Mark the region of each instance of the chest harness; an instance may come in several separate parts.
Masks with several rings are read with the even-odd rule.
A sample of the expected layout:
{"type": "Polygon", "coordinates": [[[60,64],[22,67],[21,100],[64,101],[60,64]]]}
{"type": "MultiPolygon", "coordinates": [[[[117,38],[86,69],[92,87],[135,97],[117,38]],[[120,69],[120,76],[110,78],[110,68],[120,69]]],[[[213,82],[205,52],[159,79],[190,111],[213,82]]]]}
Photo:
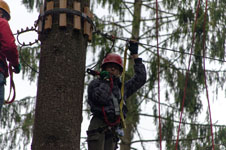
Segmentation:
{"type": "MultiPolygon", "coordinates": [[[[120,112],[120,107],[118,101],[118,100],[115,96],[112,91],[113,87],[114,83],[113,85],[113,80],[111,76],[110,78],[110,89],[112,90],[110,90],[113,102],[115,114],[116,117],[117,115],[117,120],[116,118],[115,122],[110,122],[107,116],[104,106],[102,108],[102,112],[104,117],[104,121],[106,122],[108,126],[114,126],[119,125],[121,120],[120,114],[121,110],[120,112]]],[[[121,99],[121,95],[120,90],[118,90],[119,98],[120,99],[121,99]]]]}

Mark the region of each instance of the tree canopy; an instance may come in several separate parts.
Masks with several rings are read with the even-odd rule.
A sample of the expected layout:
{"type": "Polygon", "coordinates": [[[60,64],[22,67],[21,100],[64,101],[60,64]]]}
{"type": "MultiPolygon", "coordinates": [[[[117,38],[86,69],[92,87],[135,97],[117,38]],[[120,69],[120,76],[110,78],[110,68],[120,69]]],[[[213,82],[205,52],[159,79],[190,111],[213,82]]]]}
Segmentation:
{"type": "MultiPolygon", "coordinates": [[[[216,96],[221,89],[225,91],[224,83],[226,72],[224,65],[225,47],[225,34],[226,30],[225,25],[226,20],[225,11],[226,2],[213,0],[208,2],[207,16],[205,27],[205,35],[203,30],[204,22],[206,1],[200,1],[200,7],[197,14],[198,1],[174,0],[162,0],[158,1],[159,29],[159,34],[160,66],[161,104],[162,138],[165,149],[175,149],[176,140],[180,114],[183,100],[185,84],[187,79],[187,90],[185,99],[183,116],[179,139],[179,147],[184,150],[193,149],[200,150],[212,147],[209,114],[208,109],[203,107],[206,106],[205,89],[205,72],[206,74],[206,81],[211,92],[216,96]],[[205,57],[206,69],[204,69],[203,48],[203,42],[205,42],[205,57]],[[188,70],[188,63],[191,55],[191,63],[188,74],[188,78],[185,77],[188,70]],[[200,121],[200,115],[206,115],[204,123],[200,121]],[[198,15],[197,20],[196,29],[194,30],[196,14],[198,15]],[[194,40],[194,45],[192,48],[192,40],[194,40]],[[195,41],[193,37],[193,32],[195,35],[195,41]]],[[[88,46],[87,57],[93,54],[92,61],[87,61],[87,68],[93,67],[97,63],[96,69],[107,52],[114,52],[121,54],[124,52],[126,41],[134,37],[132,30],[133,25],[140,24],[138,40],[139,40],[139,53],[145,63],[148,73],[148,80],[144,87],[137,94],[137,109],[140,117],[151,117],[153,122],[149,122],[150,126],[155,126],[156,130],[152,139],[143,139],[138,127],[134,126],[134,136],[139,137],[130,141],[134,149],[133,144],[140,142],[139,146],[143,149],[148,149],[144,143],[155,143],[156,147],[159,147],[158,118],[158,80],[157,75],[158,57],[156,43],[156,1],[144,0],[140,1],[141,9],[141,15],[139,20],[134,23],[134,5],[138,0],[97,0],[91,2],[91,7],[95,16],[94,21],[97,31],[93,33],[92,43],[88,46]],[[144,104],[150,105],[153,108],[144,113],[142,110],[144,104]],[[99,13],[100,10],[105,13],[99,13]]],[[[12,146],[17,147],[15,137],[22,134],[27,144],[31,138],[31,128],[34,110],[32,104],[28,101],[19,100],[21,105],[5,107],[3,111],[4,118],[0,121],[3,122],[2,128],[6,128],[8,133],[14,133],[14,138],[6,133],[0,137],[6,139],[3,143],[7,145],[10,140],[12,146]],[[13,116],[11,121],[15,123],[14,129],[8,122],[7,114],[13,116]],[[20,114],[23,107],[27,110],[26,113],[20,114]],[[18,134],[17,129],[23,129],[18,134]]],[[[38,70],[39,48],[30,47],[21,49],[21,56],[24,60],[23,67],[23,74],[33,81],[37,75],[31,68],[38,70]],[[26,63],[30,64],[29,68],[26,63]]],[[[214,124],[214,135],[215,149],[226,149],[225,140],[225,126],[214,124]]],[[[35,8],[39,8],[41,1],[27,0],[21,1],[31,10],[35,8]]],[[[87,75],[85,83],[87,83],[93,78],[87,75]]],[[[137,123],[139,124],[139,118],[137,123]]]]}

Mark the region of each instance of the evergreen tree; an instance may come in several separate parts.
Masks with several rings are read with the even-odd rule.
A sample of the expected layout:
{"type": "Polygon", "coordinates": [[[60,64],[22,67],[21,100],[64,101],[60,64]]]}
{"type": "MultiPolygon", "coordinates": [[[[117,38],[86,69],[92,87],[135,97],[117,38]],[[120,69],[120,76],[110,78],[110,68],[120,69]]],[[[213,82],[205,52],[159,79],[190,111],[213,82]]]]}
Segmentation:
{"type": "MultiPolygon", "coordinates": [[[[104,57],[107,51],[113,51],[122,54],[125,48],[125,40],[131,38],[138,38],[140,43],[139,50],[146,63],[149,78],[146,86],[129,100],[127,101],[133,104],[129,105],[132,115],[127,117],[128,129],[127,136],[122,140],[122,144],[126,144],[128,149],[134,149],[133,144],[140,142],[143,149],[148,149],[143,142],[154,142],[158,145],[159,134],[156,132],[154,139],[145,139],[141,138],[140,141],[134,141],[133,137],[138,130],[136,127],[139,122],[139,117],[149,117],[154,118],[154,123],[149,126],[155,126],[158,132],[157,82],[157,52],[156,50],[155,1],[147,0],[138,1],[138,0],[131,1],[117,0],[98,0],[90,2],[95,14],[96,12],[96,6],[100,6],[109,10],[110,13],[101,18],[95,17],[95,23],[98,29],[103,33],[107,33],[116,36],[116,40],[109,40],[104,36],[94,35],[92,44],[94,56],[98,53],[100,57],[93,58],[95,64],[104,57]],[[139,12],[133,7],[140,2],[141,9],[141,15],[136,24],[140,24],[140,27],[135,27],[138,33],[134,33],[134,25],[135,15],[139,12]],[[141,106],[144,102],[153,105],[153,109],[147,114],[142,113],[141,106]],[[115,47],[112,48],[113,42],[115,47]]],[[[194,30],[194,24],[196,13],[197,1],[173,0],[163,0],[159,2],[159,18],[160,68],[161,87],[166,87],[161,89],[161,106],[162,134],[164,149],[170,150],[175,148],[178,124],[186,78],[186,72],[188,64],[189,53],[191,49],[192,33],[194,30]]],[[[199,150],[212,148],[209,120],[209,112],[206,113],[206,123],[198,123],[200,114],[204,112],[203,103],[207,100],[202,100],[201,97],[205,88],[203,61],[202,57],[203,53],[202,45],[203,41],[203,23],[205,8],[205,1],[201,1],[201,5],[199,10],[197,26],[195,32],[196,38],[192,56],[192,62],[189,74],[182,124],[180,132],[179,148],[184,150],[193,149],[199,150]]],[[[225,71],[224,65],[225,45],[225,21],[226,23],[225,9],[226,3],[223,1],[210,1],[208,5],[208,11],[206,27],[206,52],[208,68],[206,69],[208,84],[215,88],[216,95],[221,87],[224,91],[225,71]]],[[[31,124],[33,124],[33,113],[26,113],[32,115],[24,115],[22,119],[20,115],[17,115],[18,111],[14,111],[14,114],[7,114],[14,117],[13,119],[18,125],[26,125],[23,129],[25,139],[31,135],[31,124]]],[[[225,126],[214,125],[215,149],[221,150],[226,148],[225,141],[225,126]]],[[[40,1],[23,1],[31,8],[40,3],[40,1]]],[[[16,147],[15,137],[9,140],[9,136],[5,136],[4,141],[12,143],[12,147],[16,147]]],[[[61,30],[56,27],[48,35],[60,34],[61,30]]],[[[19,110],[20,108],[31,106],[27,104],[21,103],[21,107],[13,110],[19,110]]],[[[57,48],[55,53],[66,52],[57,48]]],[[[46,53],[53,49],[46,47],[46,53]]],[[[57,111],[58,106],[51,106],[56,108],[52,111],[57,111]]],[[[15,136],[21,134],[13,131],[15,136]]],[[[131,75],[128,70],[127,78],[131,75]]],[[[32,71],[27,68],[28,73],[32,71]]],[[[89,76],[86,81],[89,82],[89,76]]],[[[14,108],[14,105],[8,106],[14,108]]],[[[66,64],[58,64],[62,66],[66,64]]],[[[47,104],[46,100],[43,104],[47,104]]],[[[50,103],[54,102],[50,100],[50,103]]]]}
{"type": "MultiPolygon", "coordinates": [[[[162,130],[163,131],[162,136],[167,149],[175,149],[175,141],[177,134],[178,122],[174,122],[173,120],[179,120],[179,116],[181,109],[186,79],[186,72],[188,64],[189,53],[191,49],[192,33],[194,29],[194,25],[196,13],[197,2],[193,1],[172,1],[164,0],[159,2],[159,11],[158,11],[160,18],[159,22],[160,56],[160,77],[162,82],[161,85],[167,88],[161,88],[161,92],[165,93],[164,102],[164,106],[171,106],[169,107],[163,107],[161,116],[168,119],[163,119],[162,130]]],[[[189,72],[187,90],[184,107],[183,122],[197,122],[200,113],[201,115],[203,103],[200,97],[205,88],[203,61],[202,56],[204,56],[202,47],[204,32],[203,27],[205,6],[205,2],[201,0],[201,5],[199,10],[198,17],[197,27],[195,31],[196,38],[192,56],[192,64],[189,72]]],[[[138,38],[141,43],[140,47],[144,47],[144,51],[140,53],[146,55],[147,65],[149,76],[149,81],[146,88],[142,90],[140,102],[144,98],[151,98],[155,102],[157,102],[157,52],[155,42],[156,38],[155,13],[155,7],[156,3],[152,1],[141,1],[142,9],[140,24],[142,25],[139,29],[141,33],[138,38]]],[[[132,21],[136,16],[130,11],[136,8],[132,7],[139,1],[122,1],[124,0],[114,1],[100,0],[97,2],[109,9],[110,16],[101,17],[101,23],[97,24],[104,24],[105,26],[100,26],[103,32],[108,32],[110,28],[112,34],[113,32],[119,41],[115,45],[116,52],[123,52],[125,44],[123,45],[121,40],[127,40],[123,37],[128,37],[128,35],[134,36],[132,33],[132,21]]],[[[211,57],[207,63],[210,65],[213,61],[220,66],[224,62],[219,56],[214,54],[216,51],[211,50],[209,44],[215,42],[208,37],[211,37],[225,43],[224,32],[224,28],[220,24],[225,21],[225,16],[220,13],[222,17],[212,17],[213,13],[222,8],[215,8],[221,4],[224,5],[224,2],[217,2],[213,1],[209,3],[206,27],[206,32],[208,36],[205,37],[207,56],[211,57]],[[218,26],[218,30],[222,32],[221,37],[215,35],[216,24],[212,24],[212,21],[216,23],[216,19],[221,22],[218,26]]],[[[189,124],[182,126],[180,134],[181,141],[179,145],[183,145],[183,149],[190,149],[198,146],[204,148],[205,143],[211,144],[210,125],[205,127],[209,132],[200,132],[205,126],[201,126],[195,127],[189,124]],[[200,136],[206,137],[203,141],[198,140],[200,136]]],[[[209,84],[215,83],[218,87],[223,85],[217,81],[219,81],[224,78],[224,70],[219,71],[209,67],[209,70],[206,70],[208,83],[209,84]]],[[[153,107],[153,112],[155,119],[156,128],[159,129],[157,118],[157,103],[153,107]]],[[[101,39],[95,39],[99,47],[101,43],[107,43],[101,39]]],[[[215,128],[215,132],[217,133],[219,128],[215,128]]],[[[224,48],[221,48],[222,52],[224,53],[224,48]]],[[[132,136],[130,136],[128,139],[132,140],[132,136]]],[[[125,142],[130,146],[130,142],[125,142]]],[[[158,140],[159,139],[158,134],[156,134],[158,140]]],[[[207,119],[205,123],[209,123],[207,119]]]]}

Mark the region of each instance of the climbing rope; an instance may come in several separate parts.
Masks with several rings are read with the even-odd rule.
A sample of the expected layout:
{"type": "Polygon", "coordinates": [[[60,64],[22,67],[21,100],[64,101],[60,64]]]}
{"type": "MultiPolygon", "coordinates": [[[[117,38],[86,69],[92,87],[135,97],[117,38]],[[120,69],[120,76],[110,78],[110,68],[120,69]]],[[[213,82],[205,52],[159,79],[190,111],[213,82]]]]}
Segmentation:
{"type": "Polygon", "coordinates": [[[159,118],[158,116],[159,120],[159,138],[160,150],[162,150],[162,140],[161,125],[161,118],[160,103],[160,60],[159,49],[158,32],[159,25],[158,24],[158,0],[156,0],[156,32],[157,48],[158,64],[158,108],[159,118]]]}
{"type": "MultiPolygon", "coordinates": [[[[205,13],[204,17],[203,32],[204,36],[203,34],[203,56],[204,72],[205,84],[206,90],[206,94],[208,102],[209,115],[210,119],[211,132],[212,140],[212,146],[213,150],[214,150],[214,139],[213,132],[212,121],[210,105],[208,90],[207,80],[206,76],[205,61],[205,38],[206,34],[205,30],[206,20],[207,12],[208,0],[206,0],[205,13]]],[[[179,134],[181,121],[182,117],[183,110],[186,94],[187,85],[188,79],[188,73],[190,69],[191,57],[192,56],[190,54],[189,63],[188,70],[186,74],[186,81],[184,90],[184,94],[183,98],[182,107],[180,118],[180,121],[178,130],[176,146],[176,150],[177,150],[179,138],[179,134]]],[[[193,34],[193,38],[191,50],[191,54],[192,54],[192,51],[195,39],[195,34],[197,21],[199,9],[200,7],[200,0],[198,2],[198,4],[197,8],[195,24],[193,34]]]]}
{"type": "Polygon", "coordinates": [[[124,117],[123,110],[122,112],[124,101],[124,93],[125,79],[125,74],[127,59],[128,42],[128,40],[126,46],[124,53],[124,57],[123,70],[121,79],[122,79],[121,94],[120,109],[120,114],[122,122],[123,127],[126,128],[126,125],[124,117]]]}
{"type": "Polygon", "coordinates": [[[205,43],[206,39],[206,32],[205,28],[206,22],[207,12],[208,0],[206,0],[205,13],[204,17],[203,32],[203,61],[204,71],[205,85],[206,89],[206,93],[208,104],[209,113],[210,121],[211,132],[212,140],[212,149],[214,150],[214,143],[213,128],[212,121],[211,112],[210,103],[208,91],[208,87],[206,74],[205,61],[205,53],[206,47],[205,43]]]}
{"type": "Polygon", "coordinates": [[[13,72],[11,64],[9,64],[9,69],[10,83],[10,90],[9,95],[7,99],[6,101],[5,99],[5,104],[10,104],[14,102],[16,95],[15,84],[13,78],[13,72]],[[11,99],[10,99],[12,91],[13,91],[13,95],[11,99]]]}
{"type": "Polygon", "coordinates": [[[194,44],[196,36],[195,35],[196,28],[198,17],[199,10],[200,6],[200,0],[198,2],[198,3],[196,11],[196,15],[194,27],[193,33],[192,44],[190,52],[189,62],[188,64],[188,68],[186,72],[186,77],[184,91],[182,104],[181,108],[180,117],[179,125],[177,133],[177,137],[175,149],[177,150],[178,149],[179,137],[180,128],[182,119],[182,117],[184,106],[186,95],[187,86],[189,74],[191,62],[191,56],[193,55],[191,55],[193,51],[194,44]]]}

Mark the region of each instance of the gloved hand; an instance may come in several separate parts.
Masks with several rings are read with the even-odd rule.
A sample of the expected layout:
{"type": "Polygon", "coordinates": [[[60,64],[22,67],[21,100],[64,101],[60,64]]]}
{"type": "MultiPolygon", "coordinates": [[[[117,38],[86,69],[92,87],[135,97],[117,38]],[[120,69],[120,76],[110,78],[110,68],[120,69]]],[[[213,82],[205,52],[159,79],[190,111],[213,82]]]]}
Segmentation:
{"type": "Polygon", "coordinates": [[[129,42],[129,46],[128,47],[131,53],[131,55],[136,54],[138,54],[138,43],[135,41],[130,40],[129,42]]]}
{"type": "Polygon", "coordinates": [[[100,74],[101,79],[104,80],[109,80],[110,78],[110,73],[106,71],[101,71],[100,74]]]}
{"type": "Polygon", "coordinates": [[[21,65],[19,63],[17,66],[13,66],[13,70],[11,70],[17,74],[20,73],[21,67],[21,65]]]}

